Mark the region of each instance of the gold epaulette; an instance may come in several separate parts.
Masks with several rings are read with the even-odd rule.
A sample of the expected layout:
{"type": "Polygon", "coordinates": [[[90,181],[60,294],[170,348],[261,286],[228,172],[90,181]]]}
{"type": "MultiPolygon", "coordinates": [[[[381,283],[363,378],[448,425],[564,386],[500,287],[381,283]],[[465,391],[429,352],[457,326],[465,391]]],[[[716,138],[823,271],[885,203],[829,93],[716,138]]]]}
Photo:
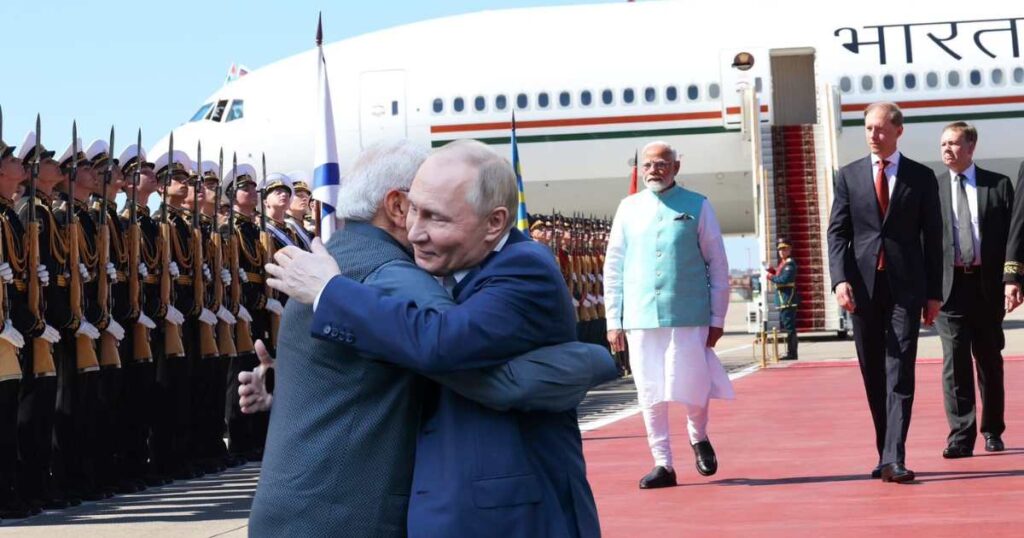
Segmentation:
{"type": "Polygon", "coordinates": [[[1024,274],[1024,263],[1013,261],[1005,261],[1003,274],[1017,275],[1024,274]]]}

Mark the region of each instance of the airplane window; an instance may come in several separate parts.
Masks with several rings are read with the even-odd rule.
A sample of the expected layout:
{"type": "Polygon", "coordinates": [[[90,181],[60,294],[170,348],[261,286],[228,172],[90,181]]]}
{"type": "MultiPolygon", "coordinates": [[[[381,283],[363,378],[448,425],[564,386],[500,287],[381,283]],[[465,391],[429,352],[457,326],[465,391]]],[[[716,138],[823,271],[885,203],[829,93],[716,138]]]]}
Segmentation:
{"type": "Polygon", "coordinates": [[[755,77],[755,91],[760,94],[763,90],[763,81],[761,77],[755,77]]]}
{"type": "Polygon", "coordinates": [[[614,97],[613,93],[610,89],[606,89],[602,91],[601,99],[603,104],[607,105],[611,105],[614,101],[614,97]]]}
{"type": "Polygon", "coordinates": [[[477,96],[474,100],[474,109],[479,112],[484,110],[486,105],[485,98],[482,96],[477,96]]]}
{"type": "Polygon", "coordinates": [[[503,94],[496,96],[495,101],[495,108],[500,111],[506,110],[507,104],[507,97],[503,94]]]}
{"type": "Polygon", "coordinates": [[[935,72],[928,72],[926,76],[926,83],[929,88],[937,88],[939,84],[939,75],[935,72]]]}
{"type": "Polygon", "coordinates": [[[971,86],[977,86],[981,85],[982,81],[982,76],[980,70],[974,69],[969,72],[969,79],[971,86]]]}
{"type": "Polygon", "coordinates": [[[529,103],[528,97],[525,93],[521,93],[517,95],[516,101],[516,105],[519,110],[527,108],[529,103]]]}
{"type": "Polygon", "coordinates": [[[949,71],[947,75],[947,84],[951,87],[956,88],[954,87],[959,87],[960,83],[960,76],[959,72],[955,71],[949,71]]]}
{"type": "Polygon", "coordinates": [[[1020,67],[1016,67],[1013,72],[1013,79],[1016,84],[1024,84],[1024,68],[1020,67]]]}
{"type": "Polygon", "coordinates": [[[391,112],[392,116],[397,116],[399,112],[399,106],[398,101],[392,101],[391,104],[391,112]]]}
{"type": "Polygon", "coordinates": [[[912,73],[907,73],[904,77],[904,85],[906,89],[915,89],[917,84],[916,76],[912,73]]]}
{"type": "Polygon", "coordinates": [[[842,93],[850,93],[852,90],[852,80],[847,76],[841,77],[839,85],[842,93]]]}
{"type": "Polygon", "coordinates": [[[444,107],[443,100],[439,98],[435,98],[433,102],[432,107],[434,113],[439,114],[443,112],[444,107]]]}
{"type": "Polygon", "coordinates": [[[559,103],[562,108],[571,106],[571,97],[569,92],[564,91],[559,94],[559,103]]]}
{"type": "Polygon", "coordinates": [[[861,80],[861,87],[863,91],[868,92],[872,91],[874,86],[874,82],[873,78],[869,75],[864,75],[861,80]]]}
{"type": "Polygon", "coordinates": [[[708,97],[711,99],[718,99],[720,96],[720,87],[718,83],[711,83],[708,87],[708,97]]]}
{"type": "Polygon", "coordinates": [[[549,97],[546,92],[542,92],[538,95],[537,102],[539,108],[548,108],[549,104],[549,97]]]}
{"type": "Polygon", "coordinates": [[[202,105],[189,121],[190,122],[200,121],[206,116],[208,111],[213,107],[213,103],[208,103],[203,105],[202,105]]]}
{"type": "Polygon", "coordinates": [[[991,73],[991,80],[994,85],[1003,85],[1005,80],[1004,77],[1004,71],[1000,68],[994,68],[991,73]]]}
{"type": "Polygon", "coordinates": [[[581,105],[586,106],[590,106],[592,103],[592,95],[589,90],[585,90],[580,93],[580,101],[581,105]]]}
{"type": "Polygon", "coordinates": [[[691,101],[696,101],[699,97],[699,89],[697,85],[689,85],[687,88],[687,99],[691,101]]]}
{"type": "Polygon", "coordinates": [[[678,89],[674,86],[668,86],[665,91],[665,97],[667,101],[671,102],[675,102],[678,98],[678,89]]]}
{"type": "Polygon", "coordinates": [[[219,100],[216,106],[213,110],[209,120],[217,122],[221,121],[228,102],[227,100],[219,100]]]}
{"type": "Polygon", "coordinates": [[[648,103],[653,103],[656,99],[656,90],[652,87],[647,87],[644,91],[644,100],[648,103]]]}
{"type": "Polygon", "coordinates": [[[632,104],[634,102],[635,96],[634,90],[632,88],[628,88],[623,90],[622,98],[624,103],[628,104],[632,104]]]}
{"type": "Polygon", "coordinates": [[[890,91],[895,89],[895,79],[892,74],[887,74],[882,76],[882,85],[885,90],[890,91]]]}
{"type": "Polygon", "coordinates": [[[453,101],[453,108],[455,112],[462,112],[465,107],[464,103],[464,99],[460,97],[456,97],[453,101]]]}
{"type": "Polygon", "coordinates": [[[244,101],[236,99],[231,103],[226,120],[224,121],[229,122],[243,118],[244,114],[244,101]]]}

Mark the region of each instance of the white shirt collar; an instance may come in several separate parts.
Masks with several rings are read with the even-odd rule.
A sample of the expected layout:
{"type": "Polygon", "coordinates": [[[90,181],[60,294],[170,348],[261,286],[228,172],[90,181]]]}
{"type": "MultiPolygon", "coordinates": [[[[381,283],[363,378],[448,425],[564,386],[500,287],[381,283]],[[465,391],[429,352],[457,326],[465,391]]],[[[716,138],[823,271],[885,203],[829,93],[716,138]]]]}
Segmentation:
{"type": "MultiPolygon", "coordinates": [[[[899,161],[901,157],[901,153],[897,149],[893,154],[889,156],[884,159],[888,164],[888,166],[894,166],[898,167],[899,161]]],[[[872,153],[871,155],[872,167],[877,166],[882,159],[877,155],[872,153]]]]}
{"type": "MultiPolygon", "coordinates": [[[[976,185],[976,166],[973,162],[970,166],[960,173],[967,177],[967,183],[971,185],[976,185]]],[[[953,184],[957,183],[957,175],[959,174],[951,169],[949,171],[950,175],[950,179],[953,184]]]]}

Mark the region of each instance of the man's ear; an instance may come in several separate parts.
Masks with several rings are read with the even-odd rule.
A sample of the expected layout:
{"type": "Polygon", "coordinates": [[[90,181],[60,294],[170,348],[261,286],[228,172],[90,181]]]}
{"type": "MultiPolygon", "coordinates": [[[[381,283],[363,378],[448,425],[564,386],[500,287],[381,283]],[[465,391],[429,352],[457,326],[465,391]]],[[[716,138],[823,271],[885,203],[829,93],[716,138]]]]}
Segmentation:
{"type": "Polygon", "coordinates": [[[390,190],[385,196],[383,205],[388,218],[396,227],[401,228],[405,227],[406,218],[408,210],[408,199],[404,192],[397,190],[390,190]]]}
{"type": "Polygon", "coordinates": [[[507,208],[503,207],[497,207],[489,214],[485,222],[486,231],[485,239],[489,241],[499,239],[508,228],[509,220],[511,216],[507,208]]]}

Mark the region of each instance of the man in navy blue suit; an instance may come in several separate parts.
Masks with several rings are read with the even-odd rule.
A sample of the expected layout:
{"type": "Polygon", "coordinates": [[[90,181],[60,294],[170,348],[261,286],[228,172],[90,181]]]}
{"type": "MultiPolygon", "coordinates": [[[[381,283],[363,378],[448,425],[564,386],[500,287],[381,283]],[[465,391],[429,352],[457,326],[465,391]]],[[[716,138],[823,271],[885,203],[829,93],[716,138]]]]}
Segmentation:
{"type": "MultiPolygon", "coordinates": [[[[440,278],[458,305],[446,311],[425,307],[341,276],[332,258],[283,250],[268,270],[273,277],[269,283],[297,300],[315,304],[311,334],[418,372],[447,372],[503,364],[510,357],[543,346],[575,341],[575,319],[571,298],[549,251],[512,228],[518,200],[515,177],[508,162],[477,141],[457,141],[438,150],[421,165],[408,194],[409,214],[406,224],[417,265],[440,278]]],[[[426,414],[419,430],[408,520],[409,536],[592,537],[600,534],[594,501],[586,476],[576,412],[501,412],[489,409],[442,387],[425,398],[426,414]]]]}

